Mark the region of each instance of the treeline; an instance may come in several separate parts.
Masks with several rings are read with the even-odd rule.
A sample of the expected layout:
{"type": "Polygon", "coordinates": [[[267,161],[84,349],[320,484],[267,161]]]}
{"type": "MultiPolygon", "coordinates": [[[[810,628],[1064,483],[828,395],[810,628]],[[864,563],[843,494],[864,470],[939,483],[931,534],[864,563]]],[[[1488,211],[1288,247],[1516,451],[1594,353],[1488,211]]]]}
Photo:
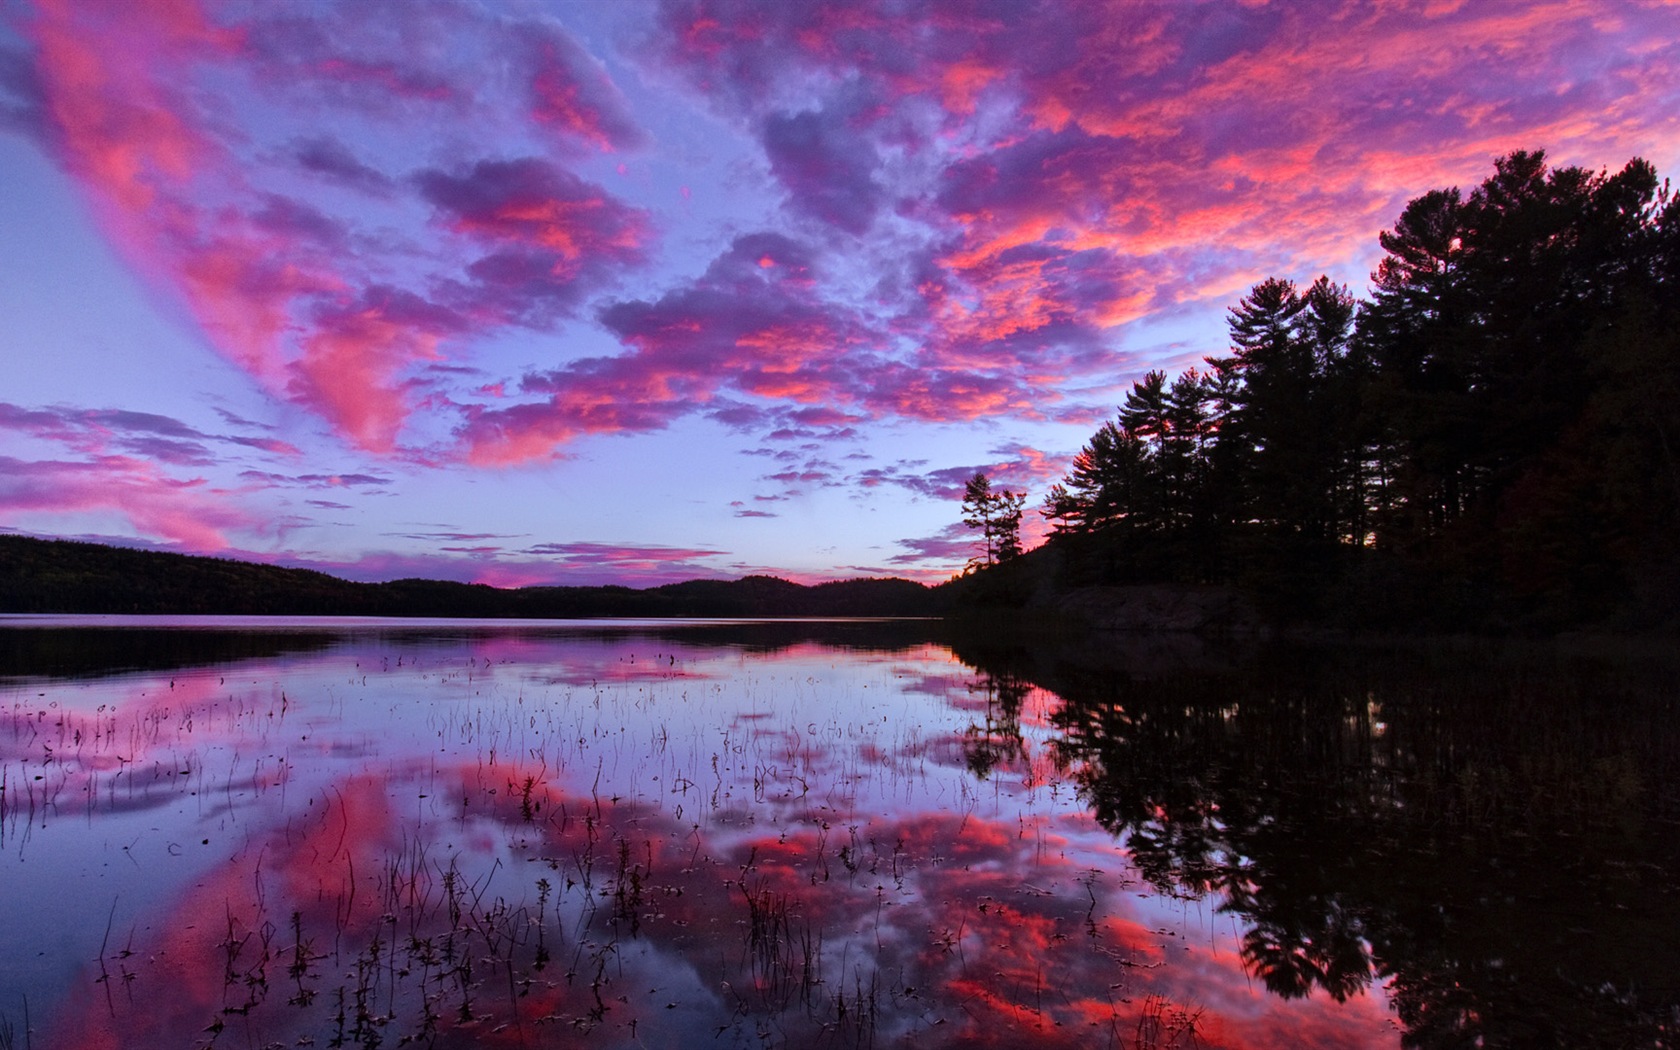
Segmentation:
{"type": "Polygon", "coordinates": [[[0,612],[27,613],[410,616],[540,618],[641,617],[769,617],[935,615],[943,599],[921,584],[901,579],[862,579],[806,586],[766,575],[731,581],[698,580],[645,589],[618,586],[501,588],[436,580],[406,579],[382,583],[355,583],[317,572],[215,558],[133,550],[96,544],[0,535],[0,612]]]}
{"type": "Polygon", "coordinates": [[[1258,283],[1229,313],[1230,351],[1172,379],[1157,370],[1135,383],[1116,416],[1094,434],[1043,505],[1055,531],[1048,545],[1063,585],[1173,581],[1239,585],[1260,596],[1277,616],[1382,626],[1555,627],[1578,623],[1633,625],[1675,622],[1680,583],[1675,537],[1680,502],[1680,204],[1649,163],[1636,159],[1614,174],[1548,166],[1542,152],[1516,152],[1496,162],[1494,174],[1472,191],[1436,190],[1412,201],[1380,242],[1384,251],[1367,300],[1322,277],[1305,287],[1278,277],[1258,283]]]}

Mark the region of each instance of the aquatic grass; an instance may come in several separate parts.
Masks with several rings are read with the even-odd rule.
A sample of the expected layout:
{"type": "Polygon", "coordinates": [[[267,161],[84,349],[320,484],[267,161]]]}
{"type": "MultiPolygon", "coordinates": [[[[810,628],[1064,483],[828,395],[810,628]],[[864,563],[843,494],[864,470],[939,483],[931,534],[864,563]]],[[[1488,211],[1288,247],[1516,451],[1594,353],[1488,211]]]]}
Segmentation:
{"type": "MultiPolygon", "coordinates": [[[[189,1023],[158,1018],[155,1000],[170,977],[154,958],[204,950],[215,994],[191,998],[198,1041],[230,1046],[312,1037],[318,1045],[551,1045],[565,1036],[596,1041],[674,1041],[832,1045],[948,1043],[1004,1031],[1058,1045],[1194,1046],[1195,1010],[1148,951],[1186,951],[1155,920],[1149,950],[1128,917],[1140,908],[1192,908],[1190,888],[1137,905],[1130,859],[1085,809],[1099,787],[1089,751],[1051,747],[1094,726],[1113,737],[1138,730],[1112,707],[1052,723],[1046,693],[977,674],[942,657],[924,664],[903,656],[830,690],[816,661],[750,664],[728,685],[706,678],[692,655],[681,677],[656,672],[676,664],[622,647],[612,652],[637,673],[613,679],[595,663],[522,665],[412,651],[319,661],[310,677],[202,676],[131,682],[133,697],[101,712],[89,696],[8,697],[0,725],[0,834],[30,858],[62,835],[139,815],[166,830],[134,844],[135,865],[228,873],[177,902],[137,938],[128,895],[113,903],[86,954],[100,978],[98,1014],[169,1044],[189,1023]],[[179,931],[203,913],[222,916],[215,933],[179,931]]],[[[1642,799],[1651,789],[1642,763],[1610,753],[1569,782],[1563,754],[1495,765],[1411,761],[1424,754],[1396,702],[1348,691],[1336,702],[1337,736],[1268,735],[1242,760],[1262,770],[1291,761],[1291,738],[1370,773],[1369,796],[1402,799],[1449,829],[1523,807],[1542,814],[1572,791],[1583,800],[1642,799]],[[1439,770],[1434,795],[1417,790],[1424,770],[1439,770]]],[[[1261,700],[1229,695],[1190,722],[1180,741],[1259,718],[1261,700]]],[[[1239,806],[1195,809],[1213,832],[1233,825],[1239,806]]],[[[1200,892],[1226,893],[1215,854],[1200,892]]],[[[1234,970],[1241,938],[1225,932],[1217,938],[1234,970]]],[[[1316,717],[1304,706],[1289,715],[1302,730],[1316,717]]],[[[1222,784],[1210,766],[1196,792],[1222,784]]]]}

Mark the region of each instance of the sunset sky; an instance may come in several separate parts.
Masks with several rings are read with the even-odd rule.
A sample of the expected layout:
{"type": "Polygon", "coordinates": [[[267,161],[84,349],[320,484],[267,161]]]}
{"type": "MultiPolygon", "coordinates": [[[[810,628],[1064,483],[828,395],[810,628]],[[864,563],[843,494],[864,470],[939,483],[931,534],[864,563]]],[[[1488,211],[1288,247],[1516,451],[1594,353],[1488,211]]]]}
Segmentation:
{"type": "Polygon", "coordinates": [[[1615,168],[1642,155],[1666,177],[1680,171],[1680,5],[1636,2],[997,3],[435,2],[0,0],[0,530],[305,565],[360,580],[423,576],[497,583],[648,584],[767,571],[805,582],[873,574],[944,580],[973,550],[958,522],[962,480],[979,468],[1036,503],[1135,377],[1225,351],[1224,311],[1261,278],[1328,275],[1364,295],[1381,230],[1426,189],[1478,183],[1509,150],[1543,147],[1555,163],[1615,168]]]}

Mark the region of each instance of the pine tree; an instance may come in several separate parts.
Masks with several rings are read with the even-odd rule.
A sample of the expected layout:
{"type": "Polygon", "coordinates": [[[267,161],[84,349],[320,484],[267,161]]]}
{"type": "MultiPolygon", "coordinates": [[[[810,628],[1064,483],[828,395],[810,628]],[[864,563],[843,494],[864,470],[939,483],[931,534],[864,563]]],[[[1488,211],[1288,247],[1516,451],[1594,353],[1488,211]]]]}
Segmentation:
{"type": "Polygon", "coordinates": [[[970,560],[969,569],[992,564],[1018,556],[1021,552],[1019,532],[1026,494],[992,489],[989,477],[983,472],[977,472],[966,483],[962,505],[963,523],[970,528],[980,531],[984,555],[970,560]]]}

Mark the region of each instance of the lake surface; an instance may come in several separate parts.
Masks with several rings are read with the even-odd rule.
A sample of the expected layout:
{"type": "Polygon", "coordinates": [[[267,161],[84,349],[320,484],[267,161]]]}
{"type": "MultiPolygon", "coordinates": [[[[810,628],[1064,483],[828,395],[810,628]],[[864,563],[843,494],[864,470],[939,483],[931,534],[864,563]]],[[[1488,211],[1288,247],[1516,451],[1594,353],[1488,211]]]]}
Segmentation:
{"type": "Polygon", "coordinates": [[[1250,1047],[1673,1046],[1680,1031],[1680,762],[1676,662],[1658,647],[1280,645],[1131,637],[1043,640],[960,636],[938,623],[548,623],[0,617],[0,1047],[751,1046],[1250,1047]]]}

